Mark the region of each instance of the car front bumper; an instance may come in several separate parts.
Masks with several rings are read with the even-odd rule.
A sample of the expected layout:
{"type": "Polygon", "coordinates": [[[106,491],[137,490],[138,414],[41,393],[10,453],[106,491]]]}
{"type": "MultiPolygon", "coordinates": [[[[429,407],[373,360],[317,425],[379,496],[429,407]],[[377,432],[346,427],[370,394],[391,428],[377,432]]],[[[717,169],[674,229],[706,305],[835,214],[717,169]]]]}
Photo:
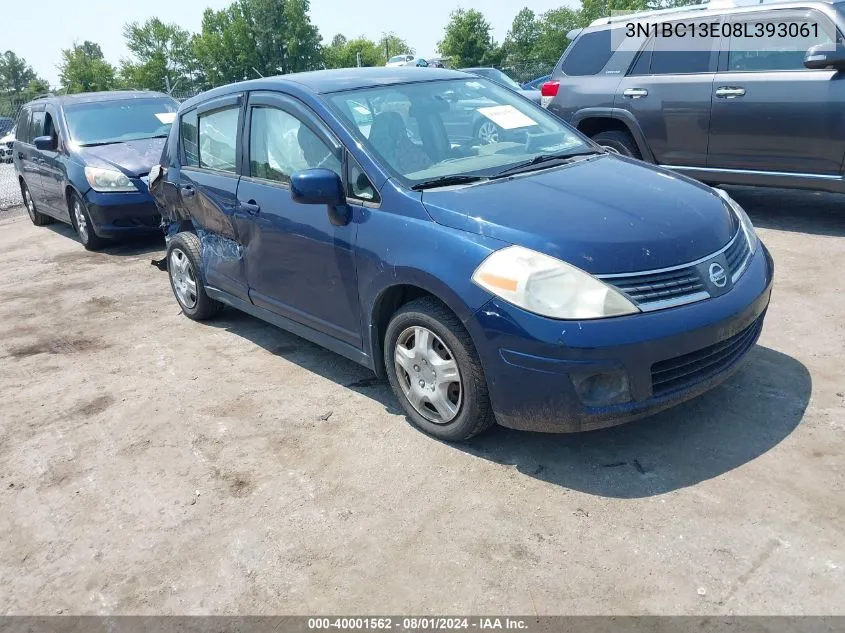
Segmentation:
{"type": "Polygon", "coordinates": [[[160,233],[161,216],[154,200],[148,192],[104,193],[89,190],[85,196],[87,208],[93,225],[94,231],[99,237],[110,238],[138,234],[160,233]]]}
{"type": "Polygon", "coordinates": [[[576,432],[608,427],[650,415],[704,393],[727,378],[756,343],[769,302],[773,278],[773,261],[762,243],[733,289],[724,295],[680,307],[629,316],[597,320],[563,321],[534,315],[496,298],[486,303],[466,325],[476,343],[488,383],[492,405],[499,425],[517,429],[547,432],[576,432]],[[583,377],[610,376],[627,383],[627,394],[605,404],[579,394],[575,383],[583,384],[583,377]]]}

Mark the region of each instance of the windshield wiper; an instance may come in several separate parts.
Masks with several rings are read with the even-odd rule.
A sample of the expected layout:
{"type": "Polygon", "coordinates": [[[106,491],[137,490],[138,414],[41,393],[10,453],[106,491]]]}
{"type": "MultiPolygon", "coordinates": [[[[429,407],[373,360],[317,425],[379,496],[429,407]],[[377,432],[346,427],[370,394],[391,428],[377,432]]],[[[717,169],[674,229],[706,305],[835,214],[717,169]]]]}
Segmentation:
{"type": "Polygon", "coordinates": [[[560,161],[561,162],[566,162],[575,157],[602,154],[606,152],[593,149],[579,150],[581,151],[555,154],[540,154],[529,160],[509,167],[491,176],[492,179],[500,178],[532,170],[532,168],[545,163],[560,161]]]}
{"type": "Polygon", "coordinates": [[[79,144],[79,147],[94,147],[103,146],[121,143],[122,141],[113,140],[111,141],[93,142],[91,143],[79,144]]]}
{"type": "Polygon", "coordinates": [[[94,147],[103,146],[122,143],[134,141],[154,139],[155,138],[168,138],[170,134],[162,134],[146,137],[142,137],[126,139],[103,141],[99,142],[95,142],[84,144],[80,144],[79,147],[94,147]]]}
{"type": "Polygon", "coordinates": [[[417,191],[432,188],[454,185],[466,184],[486,180],[483,176],[461,175],[448,175],[421,182],[412,186],[411,189],[417,191]]]}

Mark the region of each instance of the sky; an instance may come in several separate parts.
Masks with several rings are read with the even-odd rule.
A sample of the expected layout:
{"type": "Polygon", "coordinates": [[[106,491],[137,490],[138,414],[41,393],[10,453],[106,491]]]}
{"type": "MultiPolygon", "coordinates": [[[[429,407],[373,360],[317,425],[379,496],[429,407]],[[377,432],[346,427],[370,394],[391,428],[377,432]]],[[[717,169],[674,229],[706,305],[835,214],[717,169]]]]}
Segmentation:
{"type": "MultiPolygon", "coordinates": [[[[170,2],[146,0],[39,0],[36,14],[53,18],[35,20],[32,5],[24,1],[0,0],[4,4],[0,29],[0,51],[11,50],[26,60],[40,76],[57,86],[60,51],[86,39],[99,43],[107,60],[114,65],[128,55],[122,35],[123,24],[130,21],[141,21],[156,16],[166,22],[174,22],[193,33],[200,30],[203,10],[207,7],[219,9],[229,5],[232,0],[177,0],[170,2]]],[[[477,9],[483,12],[493,28],[495,40],[502,42],[515,15],[525,5],[539,14],[556,7],[575,4],[572,0],[525,0],[515,3],[469,0],[429,0],[419,3],[402,0],[311,0],[311,20],[319,29],[325,45],[329,43],[334,34],[342,33],[349,38],[365,35],[375,40],[384,32],[393,31],[414,47],[419,56],[433,55],[452,10],[458,8],[477,9]]]]}

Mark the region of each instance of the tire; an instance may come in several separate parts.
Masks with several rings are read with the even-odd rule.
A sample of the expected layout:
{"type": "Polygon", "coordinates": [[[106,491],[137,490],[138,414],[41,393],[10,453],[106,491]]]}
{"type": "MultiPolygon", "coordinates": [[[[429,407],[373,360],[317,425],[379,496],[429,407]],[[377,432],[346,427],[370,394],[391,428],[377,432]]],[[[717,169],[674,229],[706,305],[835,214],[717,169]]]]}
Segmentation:
{"type": "Polygon", "coordinates": [[[495,143],[499,141],[501,137],[502,131],[496,124],[489,120],[483,119],[476,125],[475,132],[475,139],[483,145],[495,143]]]}
{"type": "Polygon", "coordinates": [[[68,196],[68,207],[72,225],[75,230],[80,241],[87,251],[96,251],[101,249],[108,245],[109,241],[96,235],[94,231],[93,225],[85,202],[78,193],[74,191],[68,196]]]}
{"type": "Polygon", "coordinates": [[[201,270],[201,260],[202,246],[200,240],[195,234],[188,232],[181,232],[171,238],[168,245],[166,258],[168,274],[172,290],[185,316],[193,320],[200,321],[212,318],[219,313],[223,306],[220,302],[210,298],[206,293],[201,275],[196,272],[201,270]]]}
{"type": "Polygon", "coordinates": [[[43,226],[53,222],[53,218],[38,211],[33,200],[30,192],[25,182],[21,181],[20,185],[22,197],[33,225],[38,226],[43,226]]]}
{"type": "Polygon", "coordinates": [[[389,382],[410,422],[424,432],[439,439],[451,442],[464,441],[484,431],[495,423],[485,376],[470,336],[457,317],[441,302],[431,297],[424,297],[405,304],[392,317],[385,334],[384,359],[389,382]],[[449,408],[441,396],[448,398],[454,411],[446,414],[440,412],[449,408]],[[445,371],[457,380],[447,383],[442,380],[445,371]],[[430,354],[421,353],[426,341],[430,341],[430,354]],[[397,347],[401,347],[400,354],[406,360],[397,364],[397,347]],[[457,369],[457,376],[448,369],[454,365],[457,369]],[[423,413],[409,399],[414,398],[423,413]],[[441,380],[438,384],[437,371],[441,371],[441,380]],[[429,398],[429,385],[431,394],[428,403],[420,398],[429,398]],[[433,406],[433,401],[439,401],[440,408],[433,406]]]}
{"type": "Polygon", "coordinates": [[[606,147],[624,156],[637,159],[641,159],[642,157],[636,142],[629,132],[617,130],[608,130],[596,134],[592,136],[592,140],[601,146],[606,147]]]}

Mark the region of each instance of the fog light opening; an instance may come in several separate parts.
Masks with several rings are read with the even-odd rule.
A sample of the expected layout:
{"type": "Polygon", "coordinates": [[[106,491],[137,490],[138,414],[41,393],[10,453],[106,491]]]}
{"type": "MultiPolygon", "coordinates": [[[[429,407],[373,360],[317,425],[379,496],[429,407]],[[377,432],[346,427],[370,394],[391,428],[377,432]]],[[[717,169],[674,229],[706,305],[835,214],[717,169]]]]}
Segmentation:
{"type": "Polygon", "coordinates": [[[631,401],[627,371],[621,370],[615,370],[606,372],[581,372],[569,374],[575,389],[581,401],[588,406],[604,406],[631,401]]]}

